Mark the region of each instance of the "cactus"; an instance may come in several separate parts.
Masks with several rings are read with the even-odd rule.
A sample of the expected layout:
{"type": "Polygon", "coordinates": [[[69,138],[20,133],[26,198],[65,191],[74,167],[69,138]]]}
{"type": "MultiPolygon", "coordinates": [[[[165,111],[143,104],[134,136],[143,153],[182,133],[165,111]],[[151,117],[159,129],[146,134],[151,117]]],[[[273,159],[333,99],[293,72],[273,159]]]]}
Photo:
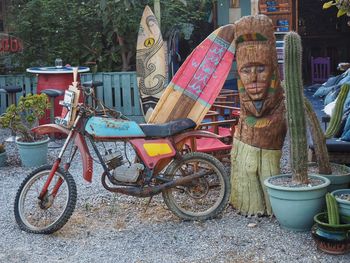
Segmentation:
{"type": "Polygon", "coordinates": [[[331,225],[339,225],[340,223],[340,219],[338,207],[336,199],[331,193],[327,193],[326,196],[326,202],[328,219],[328,223],[331,225]]]}
{"type": "Polygon", "coordinates": [[[304,99],[304,103],[305,109],[308,119],[313,143],[315,150],[317,161],[319,173],[327,175],[332,173],[331,164],[330,166],[328,150],[326,144],[326,139],[323,132],[316,114],[315,113],[310,102],[305,97],[304,99]]]}
{"type": "Polygon", "coordinates": [[[308,183],[307,166],[307,150],[306,127],[306,119],[303,104],[304,106],[303,85],[301,71],[301,59],[302,49],[300,36],[294,32],[290,32],[284,37],[285,47],[284,56],[285,66],[284,70],[286,94],[287,114],[287,121],[290,137],[292,177],[294,182],[301,183],[308,183]]]}
{"type": "Polygon", "coordinates": [[[344,84],[341,86],[341,90],[337,98],[336,104],[333,113],[328,127],[325,133],[325,136],[327,139],[333,137],[338,131],[340,129],[342,116],[343,112],[344,103],[345,101],[350,88],[350,84],[344,84]]]}

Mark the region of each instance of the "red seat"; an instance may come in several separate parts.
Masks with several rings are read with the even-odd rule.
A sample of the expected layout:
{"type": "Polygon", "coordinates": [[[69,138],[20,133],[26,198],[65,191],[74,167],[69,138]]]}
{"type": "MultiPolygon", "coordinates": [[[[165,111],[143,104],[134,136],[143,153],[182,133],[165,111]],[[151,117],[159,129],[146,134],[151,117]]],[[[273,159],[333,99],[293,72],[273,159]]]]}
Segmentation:
{"type": "Polygon", "coordinates": [[[228,137],[232,135],[232,128],[230,127],[215,127],[213,126],[207,129],[207,130],[216,134],[220,135],[222,137],[228,137]]]}
{"type": "Polygon", "coordinates": [[[220,136],[220,138],[193,138],[186,143],[187,148],[193,151],[209,153],[222,161],[230,161],[230,151],[232,147],[233,136],[235,129],[235,125],[237,124],[240,114],[239,101],[238,91],[228,91],[224,90],[218,97],[213,105],[212,105],[210,113],[206,116],[204,121],[198,126],[198,129],[207,130],[220,136]]]}
{"type": "Polygon", "coordinates": [[[200,139],[196,139],[196,151],[200,152],[204,152],[209,153],[216,151],[226,151],[231,149],[232,147],[232,145],[230,144],[226,144],[219,140],[220,139],[210,138],[198,138],[200,139]]]}

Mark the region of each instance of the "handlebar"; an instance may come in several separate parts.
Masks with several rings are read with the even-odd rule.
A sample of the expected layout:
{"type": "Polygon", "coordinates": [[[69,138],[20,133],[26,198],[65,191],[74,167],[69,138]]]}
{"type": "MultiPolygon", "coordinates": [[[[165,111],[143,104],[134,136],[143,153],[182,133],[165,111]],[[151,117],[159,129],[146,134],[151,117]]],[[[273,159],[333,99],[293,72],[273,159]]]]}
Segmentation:
{"type": "Polygon", "coordinates": [[[78,107],[79,111],[79,112],[83,112],[90,116],[103,116],[107,117],[108,116],[115,118],[119,118],[125,120],[129,120],[127,117],[120,112],[110,108],[105,105],[102,101],[97,98],[96,98],[94,90],[92,87],[87,87],[80,85],[79,86],[79,90],[80,88],[83,92],[83,99],[84,103],[79,103],[78,107]],[[88,101],[89,97],[94,101],[93,105],[89,105],[88,101]],[[100,105],[102,109],[98,109],[96,105],[100,105]]]}

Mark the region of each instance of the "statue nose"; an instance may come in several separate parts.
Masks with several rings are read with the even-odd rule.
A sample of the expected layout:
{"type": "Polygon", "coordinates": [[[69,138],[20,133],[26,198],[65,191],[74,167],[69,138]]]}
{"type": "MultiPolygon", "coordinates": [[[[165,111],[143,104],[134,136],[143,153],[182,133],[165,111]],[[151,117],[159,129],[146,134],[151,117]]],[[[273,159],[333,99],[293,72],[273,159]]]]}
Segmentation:
{"type": "Polygon", "coordinates": [[[257,80],[257,72],[255,67],[252,67],[251,72],[251,76],[253,80],[257,80]]]}

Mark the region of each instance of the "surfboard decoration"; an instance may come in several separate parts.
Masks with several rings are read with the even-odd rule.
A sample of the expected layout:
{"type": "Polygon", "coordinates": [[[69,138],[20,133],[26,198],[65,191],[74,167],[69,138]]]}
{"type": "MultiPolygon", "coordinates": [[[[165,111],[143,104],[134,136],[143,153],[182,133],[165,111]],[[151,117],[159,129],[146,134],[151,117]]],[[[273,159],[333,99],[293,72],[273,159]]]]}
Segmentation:
{"type": "Polygon", "coordinates": [[[136,63],[137,81],[140,94],[141,103],[141,107],[145,117],[146,122],[147,121],[166,87],[166,62],[165,45],[163,41],[160,29],[156,18],[149,6],[146,6],[143,13],[140,24],[137,41],[136,56],[136,63]]]}
{"type": "Polygon", "coordinates": [[[161,97],[148,122],[151,123],[162,123],[180,118],[190,118],[198,124],[201,122],[215,100],[221,89],[229,73],[234,57],[235,46],[234,41],[234,26],[231,24],[219,28],[212,33],[190,54],[174,76],[161,97]]]}

